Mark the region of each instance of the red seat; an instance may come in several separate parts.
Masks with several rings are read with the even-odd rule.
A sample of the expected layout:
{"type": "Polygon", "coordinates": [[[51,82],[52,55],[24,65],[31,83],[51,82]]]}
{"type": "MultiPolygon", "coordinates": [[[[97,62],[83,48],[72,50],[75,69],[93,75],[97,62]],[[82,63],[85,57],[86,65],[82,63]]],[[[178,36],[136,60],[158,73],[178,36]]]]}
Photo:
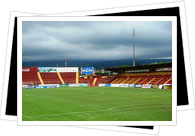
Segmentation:
{"type": "Polygon", "coordinates": [[[60,74],[62,78],[63,79],[65,84],[70,84],[74,83],[75,85],[76,81],[76,72],[60,72],[60,74]]]}
{"type": "Polygon", "coordinates": [[[44,72],[40,73],[40,74],[45,85],[46,84],[62,84],[62,83],[59,78],[56,72],[52,73],[53,72],[44,72]]]}
{"type": "Polygon", "coordinates": [[[27,85],[32,84],[37,85],[41,84],[37,74],[37,72],[22,72],[22,79],[23,85],[27,85]]]}

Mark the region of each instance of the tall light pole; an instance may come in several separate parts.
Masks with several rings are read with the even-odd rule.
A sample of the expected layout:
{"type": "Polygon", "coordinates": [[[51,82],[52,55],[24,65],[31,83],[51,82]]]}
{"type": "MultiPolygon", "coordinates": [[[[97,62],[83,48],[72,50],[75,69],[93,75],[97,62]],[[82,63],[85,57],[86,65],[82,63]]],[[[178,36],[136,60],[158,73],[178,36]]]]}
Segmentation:
{"type": "Polygon", "coordinates": [[[65,67],[67,67],[67,57],[65,60],[65,67]]]}
{"type": "Polygon", "coordinates": [[[132,33],[133,45],[133,65],[135,68],[135,44],[134,40],[135,36],[135,29],[133,29],[132,33]]]}
{"type": "Polygon", "coordinates": [[[57,56],[56,60],[57,68],[58,66],[58,58],[57,56]]]}

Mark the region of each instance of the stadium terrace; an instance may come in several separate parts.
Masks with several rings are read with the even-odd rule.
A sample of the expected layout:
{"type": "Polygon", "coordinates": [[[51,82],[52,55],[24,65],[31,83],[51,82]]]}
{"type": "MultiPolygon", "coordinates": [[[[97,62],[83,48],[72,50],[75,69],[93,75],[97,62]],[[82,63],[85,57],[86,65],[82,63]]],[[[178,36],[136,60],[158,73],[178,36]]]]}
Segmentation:
{"type": "Polygon", "coordinates": [[[105,69],[111,73],[108,75],[97,75],[93,67],[83,67],[79,69],[78,67],[23,67],[22,74],[23,84],[23,88],[39,88],[56,87],[54,88],[61,87],[77,87],[81,86],[92,87],[105,87],[103,86],[110,87],[131,87],[148,88],[171,89],[172,83],[172,63],[167,63],[163,64],[158,64],[130,67],[109,68],[105,69]]]}

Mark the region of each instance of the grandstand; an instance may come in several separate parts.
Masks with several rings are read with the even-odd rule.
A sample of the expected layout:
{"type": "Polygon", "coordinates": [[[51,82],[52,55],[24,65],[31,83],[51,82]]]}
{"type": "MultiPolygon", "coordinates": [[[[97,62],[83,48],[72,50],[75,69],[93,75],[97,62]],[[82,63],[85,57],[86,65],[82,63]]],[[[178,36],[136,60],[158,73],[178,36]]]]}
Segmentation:
{"type": "Polygon", "coordinates": [[[136,73],[130,74],[125,74],[119,75],[116,79],[111,82],[111,84],[172,84],[172,73],[170,72],[153,72],[151,73],[140,73],[134,74],[136,73]]]}
{"type": "MultiPolygon", "coordinates": [[[[78,83],[77,78],[78,70],[75,72],[71,72],[67,71],[66,72],[66,68],[56,68],[57,70],[55,71],[49,71],[50,68],[44,68],[45,69],[49,69],[45,71],[43,70],[38,70],[43,68],[40,67],[23,67],[22,74],[22,79],[23,85],[26,85],[30,83],[36,85],[53,84],[57,84],[74,83],[78,83]],[[61,69],[65,69],[64,71],[60,70],[61,69]],[[60,71],[57,71],[58,69],[60,71]]],[[[72,71],[76,70],[74,69],[76,68],[72,68],[72,71]]],[[[70,68],[71,67],[67,68],[70,69],[70,68]]],[[[55,69],[55,67],[53,68],[55,69]]]]}
{"type": "Polygon", "coordinates": [[[128,67],[108,68],[107,70],[118,73],[118,76],[109,84],[139,84],[144,85],[142,84],[159,85],[172,85],[172,63],[165,63],[163,64],[153,64],[141,66],[129,67],[128,67]]]}
{"type": "Polygon", "coordinates": [[[110,83],[114,78],[113,77],[105,78],[105,76],[94,76],[85,78],[79,77],[77,76],[78,72],[40,72],[38,71],[38,67],[23,67],[22,78],[23,85],[33,84],[34,85],[38,85],[55,84],[72,84],[85,83],[90,85],[91,86],[98,86],[98,84],[103,83],[108,84],[106,83],[110,83]]]}
{"type": "Polygon", "coordinates": [[[77,67],[58,67],[60,68],[52,67],[23,67],[22,80],[23,78],[23,85],[34,84],[32,85],[37,85],[58,84],[86,84],[89,86],[97,86],[100,84],[142,84],[140,85],[146,84],[157,85],[172,84],[172,63],[164,63],[166,64],[161,64],[149,65],[132,67],[128,67],[120,68],[122,67],[114,68],[109,68],[105,69],[108,70],[114,73],[118,73],[117,75],[105,76],[101,76],[95,75],[95,73],[94,72],[88,75],[82,75],[82,74],[77,67]]]}

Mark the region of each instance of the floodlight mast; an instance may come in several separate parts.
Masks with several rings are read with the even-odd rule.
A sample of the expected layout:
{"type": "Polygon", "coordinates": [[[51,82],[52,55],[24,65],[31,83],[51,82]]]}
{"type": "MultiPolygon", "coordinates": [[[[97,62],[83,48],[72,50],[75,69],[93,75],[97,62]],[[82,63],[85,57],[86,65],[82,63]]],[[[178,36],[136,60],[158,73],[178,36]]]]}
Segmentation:
{"type": "Polygon", "coordinates": [[[65,60],[65,67],[67,67],[67,57],[65,60]]]}
{"type": "Polygon", "coordinates": [[[135,68],[135,40],[134,42],[135,35],[135,29],[133,29],[132,34],[133,38],[132,36],[133,40],[133,65],[135,68]]]}
{"type": "Polygon", "coordinates": [[[57,56],[56,60],[57,68],[58,66],[58,58],[57,56]]]}

